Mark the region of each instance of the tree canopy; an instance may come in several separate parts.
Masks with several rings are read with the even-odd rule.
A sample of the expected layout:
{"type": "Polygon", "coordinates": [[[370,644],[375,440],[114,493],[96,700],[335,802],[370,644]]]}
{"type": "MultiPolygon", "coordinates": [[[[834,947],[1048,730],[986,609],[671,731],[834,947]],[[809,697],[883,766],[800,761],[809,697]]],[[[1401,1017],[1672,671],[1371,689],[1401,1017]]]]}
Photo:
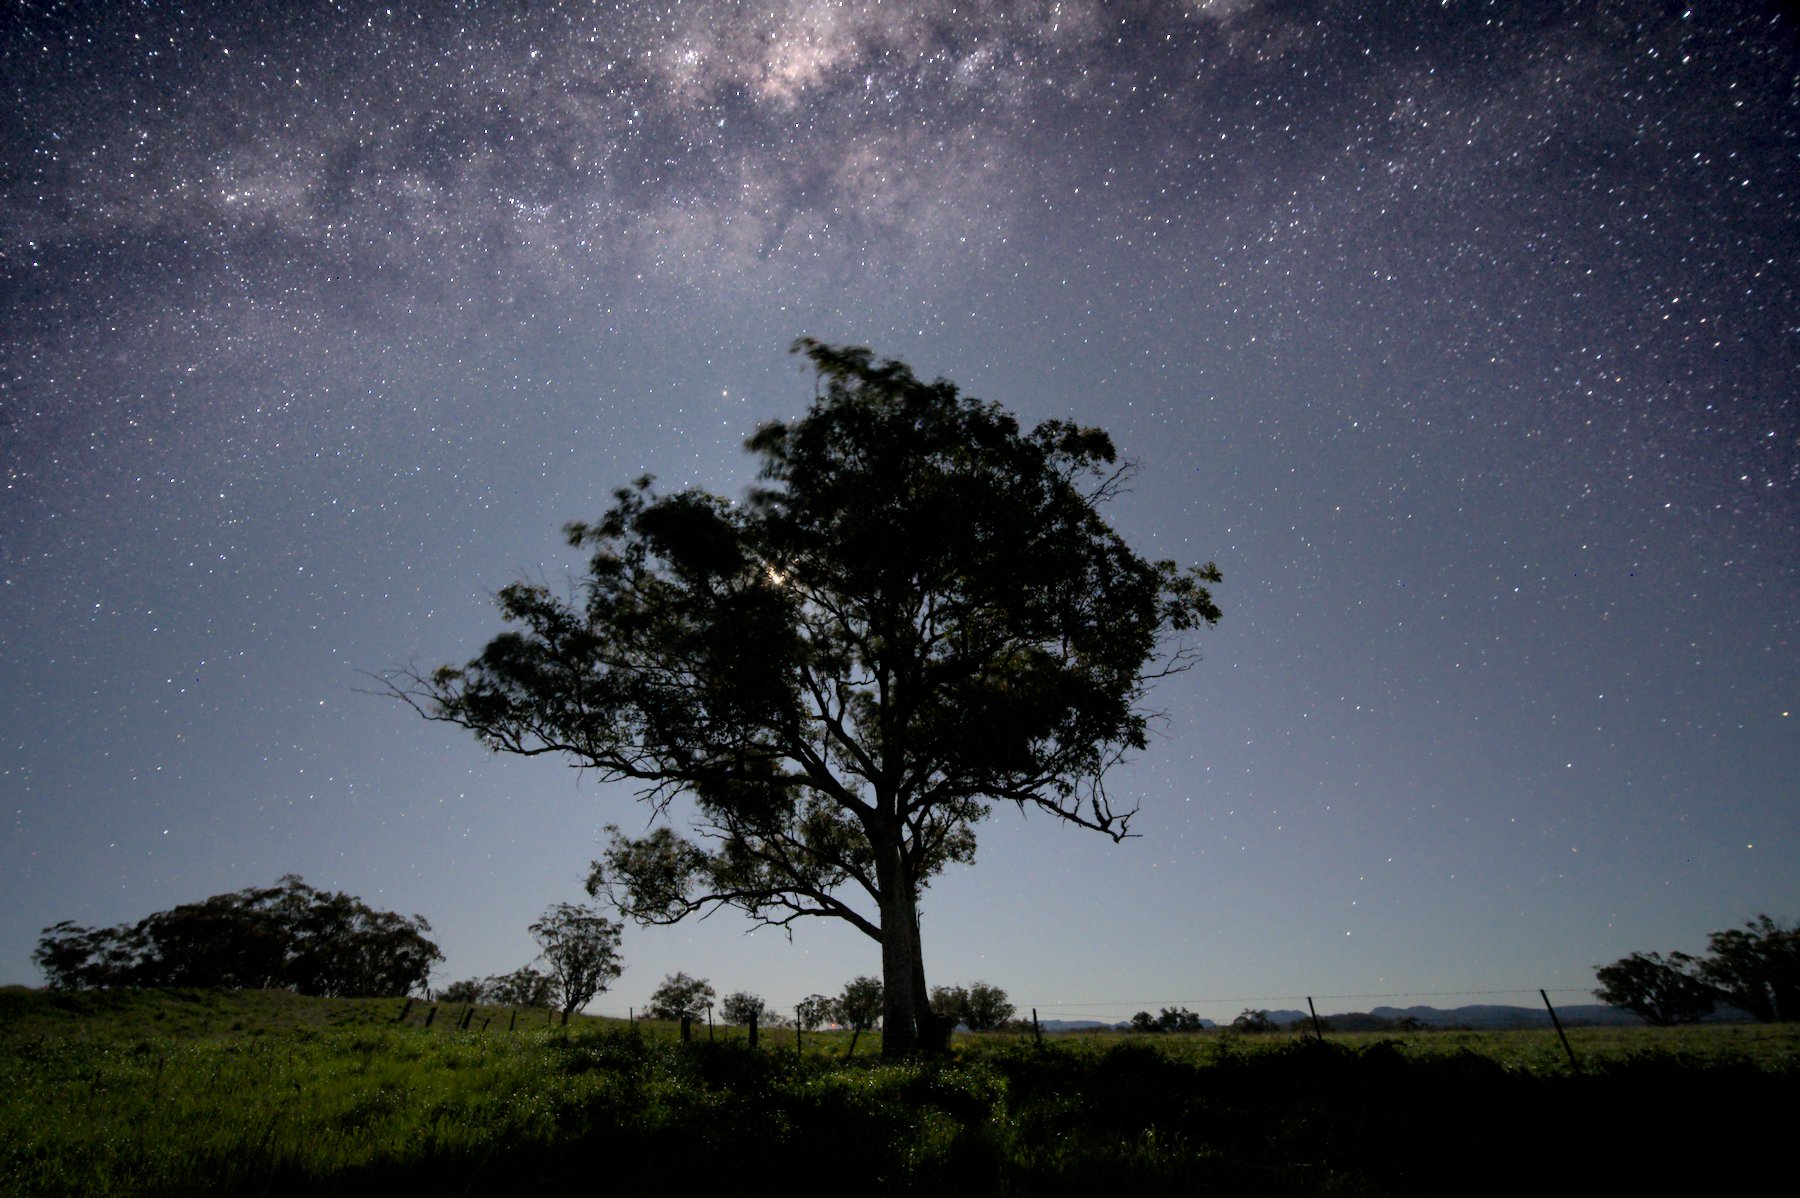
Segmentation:
{"type": "Polygon", "coordinates": [[[558,1008],[562,1006],[561,989],[556,978],[527,965],[507,974],[491,976],[485,980],[483,1000],[494,1004],[519,1007],[558,1008]]]}
{"type": "Polygon", "coordinates": [[[1276,1030],[1277,1026],[1266,1009],[1245,1008],[1230,1024],[1235,1031],[1250,1033],[1262,1033],[1276,1030]]]}
{"type": "Polygon", "coordinates": [[[560,988],[555,978],[528,965],[507,974],[465,979],[450,984],[437,991],[436,999],[447,1003],[488,1004],[517,1007],[560,1008],[562,1002],[560,988]]]}
{"type": "Polygon", "coordinates": [[[1720,1003],[1731,1005],[1765,1023],[1800,1018],[1800,926],[1785,926],[1763,913],[1739,928],[1710,933],[1708,953],[1698,958],[1685,953],[1635,953],[1598,969],[1596,996],[1606,1003],[1634,1011],[1649,1023],[1666,1024],[1696,1021],[1720,1003]]]}
{"type": "Polygon", "coordinates": [[[762,997],[751,992],[739,991],[727,995],[721,1002],[719,1008],[720,1017],[724,1023],[737,1026],[746,1026],[754,1022],[767,1022],[765,1015],[768,1006],[762,997]]]}
{"type": "Polygon", "coordinates": [[[674,1021],[684,1017],[697,1018],[715,1003],[716,991],[706,979],[696,979],[682,972],[666,976],[651,996],[647,1012],[650,1018],[674,1021]]]}
{"type": "Polygon", "coordinates": [[[1663,1026],[1696,1022],[1714,1009],[1716,992],[1695,973],[1695,959],[1685,953],[1673,952],[1665,959],[1660,953],[1632,953],[1632,954],[1596,971],[1598,986],[1594,993],[1604,1003],[1630,1010],[1652,1025],[1663,1026]]]}
{"type": "Polygon", "coordinates": [[[834,1020],[835,1000],[829,996],[811,993],[796,1004],[794,1022],[801,1031],[812,1031],[834,1020]]]}
{"type": "Polygon", "coordinates": [[[974,1032],[991,1031],[1002,1027],[1014,1016],[1015,1008],[1003,989],[985,982],[977,982],[966,988],[961,986],[940,986],[932,988],[930,994],[931,1011],[952,1028],[959,1024],[974,1032]]]}
{"type": "Polygon", "coordinates": [[[1800,926],[1784,926],[1763,913],[1739,928],[1709,933],[1709,950],[1700,963],[1700,974],[1723,1001],[1744,1010],[1763,1023],[1800,1019],[1800,926]]]}
{"type": "Polygon", "coordinates": [[[560,1002],[562,1021],[566,1025],[571,1014],[583,1007],[620,975],[619,950],[622,928],[588,907],[560,902],[550,908],[528,928],[540,950],[560,1002]]]}
{"type": "Polygon", "coordinates": [[[1133,1031],[1157,1033],[1172,1032],[1198,1032],[1206,1026],[1200,1016],[1184,1007],[1174,1008],[1164,1007],[1157,1016],[1152,1016],[1146,1011],[1136,1012],[1128,1024],[1133,1031]]]}
{"type": "Polygon", "coordinates": [[[590,557],[574,598],[525,582],[503,588],[499,605],[511,626],[464,667],[390,677],[389,688],[429,718],[466,726],[495,752],[559,756],[610,779],[633,780],[658,813],[673,817],[678,796],[692,803],[687,835],[665,822],[634,838],[615,828],[588,886],[640,922],[667,923],[726,904],[776,926],[814,915],[844,919],[882,946],[887,1051],[911,1051],[930,1019],[918,927],[920,893],[947,864],[973,861],[976,827],[1002,802],[1122,839],[1135,808],[1116,805],[1103,784],[1109,767],[1147,742],[1146,686],[1193,660],[1186,634],[1220,618],[1209,589],[1220,571],[1140,558],[1103,519],[1102,508],[1130,476],[1105,432],[1054,419],[1025,432],[1008,412],[869,352],[802,339],[795,345],[817,373],[815,400],[801,419],[762,426],[746,444],[761,463],[759,483],[741,504],[693,489],[660,496],[647,478],[621,490],[598,522],[568,525],[569,543],[590,557]]]}
{"type": "Polygon", "coordinates": [[[852,1039],[846,1055],[853,1055],[861,1033],[882,1024],[885,1006],[884,986],[881,980],[870,976],[860,976],[850,981],[833,1001],[831,1014],[835,1022],[852,1030],[852,1039]]]}
{"type": "Polygon", "coordinates": [[[44,931],[33,956],[52,988],[152,987],[281,988],[316,996],[386,996],[424,990],[432,964],[443,959],[436,945],[423,935],[431,929],[423,918],[373,910],[353,895],[315,890],[296,875],[286,875],[272,888],[246,888],[152,914],[137,923],[94,929],[63,921],[44,931]]]}

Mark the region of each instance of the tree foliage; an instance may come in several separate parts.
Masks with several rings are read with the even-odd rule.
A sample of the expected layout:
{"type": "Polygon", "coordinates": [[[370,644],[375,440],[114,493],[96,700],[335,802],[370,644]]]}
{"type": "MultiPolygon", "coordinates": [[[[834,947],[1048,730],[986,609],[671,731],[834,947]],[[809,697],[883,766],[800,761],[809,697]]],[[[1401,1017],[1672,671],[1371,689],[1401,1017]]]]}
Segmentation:
{"type": "Polygon", "coordinates": [[[754,1021],[767,1026],[768,1021],[765,1017],[767,1003],[759,996],[745,990],[728,994],[720,1003],[719,1010],[721,1019],[727,1024],[745,1027],[754,1021]]]}
{"type": "Polygon", "coordinates": [[[1183,1008],[1162,1008],[1158,1016],[1152,1016],[1146,1011],[1137,1012],[1130,1020],[1130,1026],[1133,1031],[1155,1033],[1182,1032],[1193,1032],[1202,1030],[1205,1025],[1198,1014],[1183,1008]]]}
{"type": "Polygon", "coordinates": [[[685,1017],[698,1018],[713,1005],[716,992],[708,981],[691,977],[683,972],[667,975],[650,997],[648,1014],[651,1018],[674,1021],[685,1017]]]}
{"type": "Polygon", "coordinates": [[[973,1032],[997,1030],[1014,1017],[1015,1009],[1005,991],[984,981],[971,984],[962,1022],[973,1032]]]}
{"type": "Polygon", "coordinates": [[[1729,1004],[1764,1022],[1800,1019],[1800,926],[1785,926],[1762,913],[1740,928],[1710,933],[1708,953],[1698,959],[1684,953],[1634,953],[1595,971],[1600,985],[1594,994],[1604,1002],[1631,1010],[1652,1024],[1693,1022],[1712,1010],[1717,1003],[1729,1004]]]}
{"type": "Polygon", "coordinates": [[[643,923],[666,923],[725,904],[780,927],[809,916],[842,918],[881,944],[888,1051],[911,1050],[928,1007],[917,916],[921,892],[946,865],[973,861],[976,827],[1003,801],[1116,837],[1127,836],[1133,808],[1116,806],[1103,784],[1109,766],[1146,743],[1148,682],[1189,663],[1193,647],[1169,639],[1215,621],[1217,569],[1143,560],[1106,523],[1100,511],[1129,475],[1104,432],[1053,419],[1026,433],[1001,407],[964,396],[948,381],[921,382],[905,364],[805,339],[795,345],[817,371],[819,392],[801,420],[761,427],[747,444],[761,462],[760,484],[741,505],[696,490],[658,496],[647,478],[621,491],[599,522],[568,526],[570,545],[591,555],[576,599],[518,582],[499,594],[509,630],[464,667],[390,678],[389,688],[428,717],[468,727],[496,752],[560,755],[607,778],[634,780],[661,813],[678,794],[693,801],[692,834],[664,825],[632,838],[615,828],[588,887],[643,923]]]}
{"type": "Polygon", "coordinates": [[[135,924],[95,929],[64,921],[44,930],[33,956],[52,988],[154,987],[281,988],[316,996],[383,996],[424,990],[432,965],[444,958],[425,934],[431,928],[423,918],[373,910],[352,895],[309,888],[297,875],[286,875],[270,888],[246,888],[152,914],[135,924]]]}
{"type": "Polygon", "coordinates": [[[830,996],[814,994],[801,999],[795,1008],[795,1025],[803,1031],[813,1031],[827,1023],[834,1022],[835,1000],[830,996]]]}
{"type": "Polygon", "coordinates": [[[852,1038],[846,1055],[853,1055],[858,1039],[863,1032],[882,1025],[885,1005],[884,985],[880,979],[864,975],[849,981],[834,1001],[832,1011],[834,1022],[852,1029],[852,1038]]]}
{"type": "Polygon", "coordinates": [[[835,1022],[860,1032],[880,1026],[884,1015],[884,986],[880,979],[864,975],[849,981],[834,1002],[832,1013],[835,1022]]]}
{"type": "Polygon", "coordinates": [[[528,965],[507,974],[465,979],[449,984],[438,991],[436,997],[440,1002],[456,1004],[478,1004],[549,1009],[555,1009],[561,1006],[561,991],[555,978],[528,965]]]}
{"type": "Polygon", "coordinates": [[[437,999],[442,1002],[457,1004],[485,1004],[520,1007],[555,1009],[561,1005],[560,989],[555,978],[528,965],[508,974],[466,979],[448,985],[437,991],[437,999]]]}
{"type": "Polygon", "coordinates": [[[1675,952],[1664,958],[1660,953],[1634,953],[1596,971],[1599,986],[1594,993],[1603,1003],[1631,1010],[1652,1025],[1663,1026],[1695,1022],[1714,1009],[1716,992],[1696,973],[1697,961],[1686,953],[1675,952]]]}
{"type": "Polygon", "coordinates": [[[949,1021],[952,1026],[961,1023],[968,1001],[968,990],[961,986],[933,986],[929,994],[929,1007],[932,1013],[942,1019],[949,1021]]]}
{"type": "Polygon", "coordinates": [[[619,950],[622,927],[588,907],[560,902],[548,909],[528,930],[538,944],[559,999],[564,1024],[573,1012],[579,1010],[620,975],[619,950]]]}
{"type": "Polygon", "coordinates": [[[966,988],[961,986],[933,987],[930,998],[931,1010],[953,1027],[959,1024],[974,1032],[997,1030],[1005,1025],[1013,1016],[1015,1009],[1004,990],[985,982],[977,982],[966,988]]]}
{"type": "Polygon", "coordinates": [[[470,978],[451,983],[438,990],[436,996],[438,1001],[453,1004],[473,1004],[489,1002],[487,983],[492,979],[470,978]]]}
{"type": "Polygon", "coordinates": [[[1739,928],[1709,934],[1709,950],[1699,965],[1701,975],[1714,989],[1721,1000],[1747,1012],[1760,1021],[1771,1022],[1800,1019],[1800,925],[1785,927],[1762,913],[1739,928]]]}
{"type": "Polygon", "coordinates": [[[1268,1010],[1246,1008],[1230,1024],[1235,1031],[1247,1033],[1263,1033],[1275,1031],[1277,1027],[1268,1010]]]}
{"type": "Polygon", "coordinates": [[[1184,1007],[1161,1009],[1157,1021],[1159,1030],[1170,1032],[1196,1032],[1202,1030],[1204,1025],[1200,1016],[1184,1007]]]}
{"type": "Polygon", "coordinates": [[[528,964],[507,974],[490,976],[486,979],[484,1001],[498,1005],[533,1008],[556,1009],[562,1005],[561,989],[556,978],[528,964]]]}

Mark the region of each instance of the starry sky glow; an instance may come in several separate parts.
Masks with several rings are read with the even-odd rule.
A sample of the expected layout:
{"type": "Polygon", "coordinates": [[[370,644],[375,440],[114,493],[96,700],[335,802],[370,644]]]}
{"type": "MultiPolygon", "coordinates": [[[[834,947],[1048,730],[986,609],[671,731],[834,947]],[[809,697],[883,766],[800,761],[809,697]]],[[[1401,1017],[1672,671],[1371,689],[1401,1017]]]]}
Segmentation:
{"type": "MultiPolygon", "coordinates": [[[[494,759],[471,738],[366,693],[365,671],[466,660],[499,628],[491,595],[518,576],[563,585],[579,567],[558,533],[638,474],[738,495],[753,479],[741,441],[761,421],[800,415],[813,384],[784,349],[798,335],[871,346],[1020,414],[1101,425],[1141,470],[1111,516],[1146,555],[1220,563],[1224,617],[1194,670],[1157,687],[1158,738],[1113,781],[1143,807],[1125,845],[1001,811],[984,827],[978,864],[938,880],[923,902],[929,979],[996,982],[1047,1017],[1117,1019],[1178,1001],[1214,1018],[1323,995],[1322,1011],[1403,1002],[1586,1000],[1594,966],[1636,949],[1687,949],[1756,913],[1800,917],[1800,739],[1795,730],[1800,564],[1800,33],[1781,5],[1180,0],[961,2],[19,3],[0,21],[0,798],[0,981],[36,983],[30,948],[57,919],[108,924],[287,873],[431,920],[448,957],[439,982],[513,969],[532,955],[525,927],[550,902],[575,899],[604,822],[641,823],[629,793],[550,762],[494,759]]],[[[848,929],[815,923],[786,939],[731,915],[625,935],[625,976],[594,1008],[622,1013],[677,968],[788,1004],[879,967],[875,947],[848,929]]]]}

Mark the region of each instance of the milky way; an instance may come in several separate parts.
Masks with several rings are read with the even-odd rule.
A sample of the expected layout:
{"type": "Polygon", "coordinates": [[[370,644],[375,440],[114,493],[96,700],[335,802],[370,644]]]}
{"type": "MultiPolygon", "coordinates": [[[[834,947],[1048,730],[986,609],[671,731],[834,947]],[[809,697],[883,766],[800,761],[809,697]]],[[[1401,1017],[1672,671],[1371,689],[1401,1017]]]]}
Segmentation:
{"type": "MultiPolygon", "coordinates": [[[[1555,990],[1580,1002],[1594,965],[1635,949],[1685,949],[1759,911],[1793,918],[1800,812],[1794,592],[1800,556],[1799,294],[1800,37],[1776,4],[777,3],[14,5],[0,22],[0,469],[1,793],[11,826],[0,846],[0,977],[27,982],[37,929],[62,918],[109,922],[289,873],[433,919],[453,976],[504,971],[530,955],[523,928],[547,903],[574,897],[603,822],[635,819],[628,796],[540,762],[503,762],[364,693],[366,670],[464,659],[498,628],[490,594],[519,575],[559,582],[573,566],[556,533],[638,473],[735,494],[751,481],[741,439],[761,420],[796,416],[811,390],[783,349],[799,334],[869,344],[1035,419],[1069,416],[1104,426],[1142,468],[1113,517],[1147,552],[1221,564],[1225,617],[1196,669],[1155,692],[1162,734],[1117,780],[1141,799],[1143,838],[1120,846],[999,815],[984,828],[981,864],[936,884],[924,907],[933,981],[991,980],[1058,1014],[1112,1018],[1177,999],[1223,1016],[1297,995],[1555,990]]],[[[628,935],[619,1009],[677,968],[786,1002],[874,968],[873,950],[837,929],[803,929],[791,945],[726,920],[628,935]]]]}

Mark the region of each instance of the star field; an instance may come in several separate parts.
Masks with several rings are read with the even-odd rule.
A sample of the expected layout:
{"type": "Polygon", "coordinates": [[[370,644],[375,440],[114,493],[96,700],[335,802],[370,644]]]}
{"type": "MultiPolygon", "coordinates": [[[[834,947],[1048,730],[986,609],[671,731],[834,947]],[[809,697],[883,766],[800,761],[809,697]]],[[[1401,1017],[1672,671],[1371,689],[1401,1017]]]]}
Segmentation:
{"type": "MultiPolygon", "coordinates": [[[[514,969],[531,951],[523,929],[548,903],[575,898],[602,824],[639,819],[628,794],[542,762],[503,761],[364,692],[366,670],[464,660],[498,629],[491,593],[521,575],[560,584],[576,566],[557,533],[639,473],[737,495],[752,479],[740,442],[762,420],[798,416],[812,390],[783,349],[799,334],[868,345],[1020,413],[1100,424],[1142,468],[1112,518],[1144,553],[1220,564],[1224,615],[1196,669],[1157,688],[1159,738],[1114,781],[1142,801],[1141,838],[1119,846],[1001,812],[983,830],[980,860],[925,896],[926,967],[933,982],[995,981],[1048,1016],[1110,1018],[1178,1000],[1216,1019],[1299,995],[1586,992],[1595,966],[1637,949],[1689,949],[1755,913],[1800,916],[1795,584],[1800,581],[1799,37],[1780,5],[1217,2],[450,4],[337,4],[17,4],[0,30],[0,676],[8,680],[0,736],[0,980],[30,982],[37,931],[59,919],[110,923],[287,873],[434,921],[449,979],[514,969]]],[[[595,1008],[623,1011],[677,968],[789,1004],[875,967],[875,949],[841,928],[804,927],[790,943],[722,916],[699,926],[627,932],[625,977],[595,1008]]]]}

